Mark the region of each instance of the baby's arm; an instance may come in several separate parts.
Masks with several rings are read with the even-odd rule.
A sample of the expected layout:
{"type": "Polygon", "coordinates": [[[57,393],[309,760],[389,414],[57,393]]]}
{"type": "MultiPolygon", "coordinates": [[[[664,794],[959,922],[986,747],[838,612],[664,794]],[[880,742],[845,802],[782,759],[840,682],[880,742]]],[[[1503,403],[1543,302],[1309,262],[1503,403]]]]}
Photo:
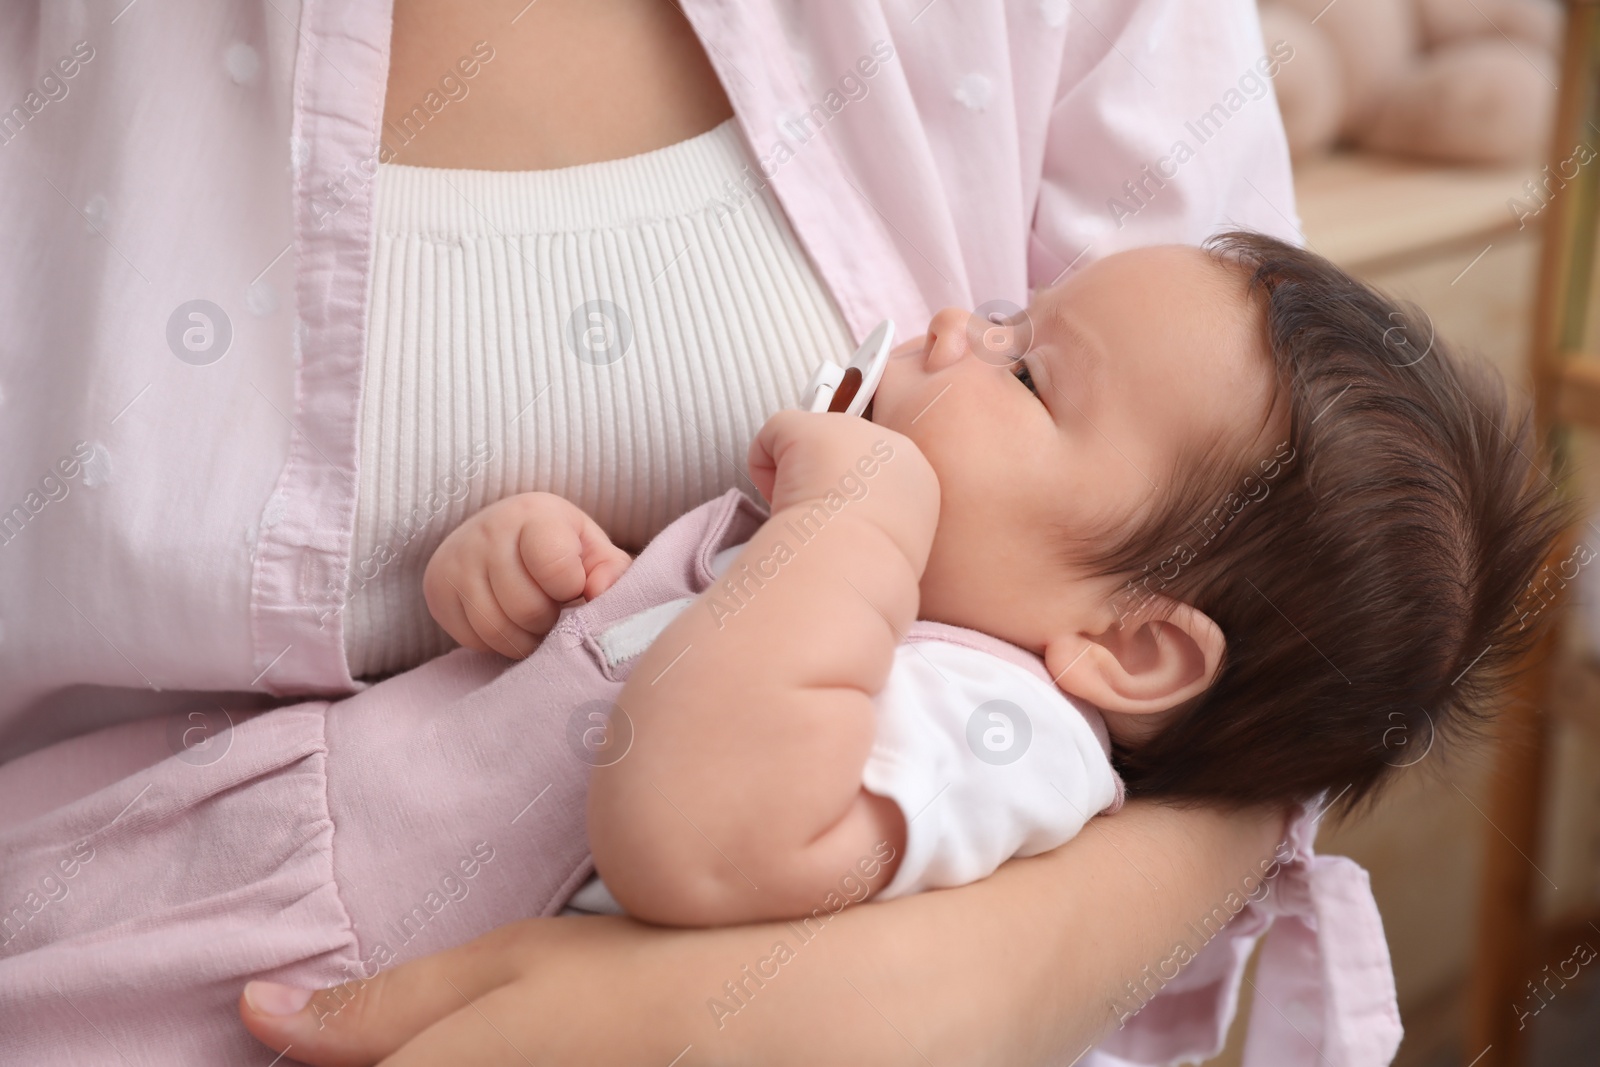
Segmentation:
{"type": "MultiPolygon", "coordinates": [[[[905,820],[893,801],[863,791],[862,775],[874,737],[873,697],[885,684],[897,645],[917,614],[920,584],[940,508],[937,478],[915,444],[898,434],[854,416],[784,412],[767,421],[751,450],[751,474],[773,505],[772,514],[719,581],[671,623],[637,662],[617,702],[633,722],[633,746],[618,763],[595,769],[589,794],[588,829],[595,862],[610,891],[629,913],[646,920],[681,925],[718,925],[808,914],[848,876],[855,878],[904,846],[905,820]]],[[[877,891],[894,875],[892,862],[871,879],[877,891]]]]}
{"type": "Polygon", "coordinates": [[[581,597],[592,600],[617,580],[632,562],[629,556],[611,543],[602,529],[577,506],[554,494],[534,492],[505,498],[473,514],[445,538],[430,560],[424,575],[424,594],[432,616],[456,641],[467,647],[520,659],[530,654],[555,623],[563,604],[581,597]]]}

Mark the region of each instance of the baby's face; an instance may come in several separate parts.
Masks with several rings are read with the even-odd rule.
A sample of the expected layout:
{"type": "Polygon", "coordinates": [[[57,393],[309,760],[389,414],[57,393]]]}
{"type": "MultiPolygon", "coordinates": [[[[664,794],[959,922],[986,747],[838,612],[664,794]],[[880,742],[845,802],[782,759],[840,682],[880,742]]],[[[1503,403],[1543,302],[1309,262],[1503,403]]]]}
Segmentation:
{"type": "Polygon", "coordinates": [[[947,308],[935,315],[926,334],[895,349],[873,401],[873,420],[915,440],[941,479],[940,523],[922,586],[922,616],[978,629],[1037,651],[1064,625],[1095,634],[1116,622],[1111,600],[1120,580],[1089,577],[1070,563],[1070,549],[1100,545],[1150,509],[1168,492],[1183,450],[1217,447],[1228,462],[1270,452],[1287,427],[1283,414],[1272,410],[1272,375],[1261,310],[1248,299],[1245,275],[1193,247],[1161,246],[1114,254],[1037,293],[1025,316],[1029,325],[992,326],[963,309],[947,308]]]}

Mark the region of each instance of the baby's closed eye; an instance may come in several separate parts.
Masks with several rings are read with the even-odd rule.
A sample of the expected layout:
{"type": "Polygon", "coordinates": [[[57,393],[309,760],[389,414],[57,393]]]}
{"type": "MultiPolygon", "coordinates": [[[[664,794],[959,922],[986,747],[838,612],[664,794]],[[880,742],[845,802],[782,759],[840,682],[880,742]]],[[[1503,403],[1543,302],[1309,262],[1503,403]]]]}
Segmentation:
{"type": "Polygon", "coordinates": [[[1032,393],[1038,398],[1039,392],[1026,363],[1019,359],[1013,363],[1011,370],[1014,376],[1032,393]]]}

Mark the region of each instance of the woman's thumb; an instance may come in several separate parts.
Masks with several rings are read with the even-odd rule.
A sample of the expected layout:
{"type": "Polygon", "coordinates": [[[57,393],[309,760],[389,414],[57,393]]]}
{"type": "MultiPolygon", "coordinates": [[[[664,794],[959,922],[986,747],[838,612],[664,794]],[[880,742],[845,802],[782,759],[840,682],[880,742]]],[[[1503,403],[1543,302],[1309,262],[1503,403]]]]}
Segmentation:
{"type": "Polygon", "coordinates": [[[372,982],[356,982],[324,990],[315,991],[264,981],[252,981],[246,985],[239,1002],[240,1017],[248,1031],[267,1046],[283,1054],[283,1061],[316,1065],[320,1067],[353,1067],[375,1063],[405,1043],[416,1029],[400,1030],[377,1019],[372,1006],[383,1001],[371,987],[388,977],[380,974],[372,982]]]}

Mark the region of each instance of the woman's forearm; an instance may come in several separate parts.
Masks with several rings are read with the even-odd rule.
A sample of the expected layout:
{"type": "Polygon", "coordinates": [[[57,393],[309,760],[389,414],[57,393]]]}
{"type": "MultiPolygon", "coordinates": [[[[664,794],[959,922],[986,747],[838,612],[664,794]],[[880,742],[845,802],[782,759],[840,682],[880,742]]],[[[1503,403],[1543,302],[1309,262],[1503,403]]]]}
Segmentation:
{"type": "Polygon", "coordinates": [[[393,968],[355,990],[324,992],[305,1009],[278,1019],[243,1007],[249,1029],[277,1050],[292,1043],[297,1060],[319,1065],[457,1063],[465,1067],[531,1061],[580,1062],[601,1067],[649,1062],[784,1067],[827,1063],[925,1067],[927,1062],[1005,1065],[1064,1062],[1104,1036],[1126,1002],[1117,993],[1147,966],[1158,968],[1195,923],[1262,869],[1284,829],[1281,813],[1227,815],[1134,802],[1115,817],[1095,819],[1075,840],[1044,856],[1010,862],[988,879],[967,886],[846,908],[823,924],[773,923],[706,930],[667,930],[623,919],[533,920],[501,928],[467,945],[393,968]]]}
{"type": "Polygon", "coordinates": [[[1189,927],[1258,872],[1284,830],[1282,813],[1229,814],[1135,802],[1113,818],[1096,819],[1074,840],[1045,856],[1009,862],[990,878],[956,890],[931,892],[842,912],[722,1027],[732,1054],[724,1062],[802,1063],[851,1062],[924,1064],[924,1056],[954,1063],[1013,1065],[1069,1058],[1105,1036],[1130,998],[1118,994],[1131,978],[1171,957],[1177,941],[1195,941],[1189,927]],[[783,1058],[782,1035],[798,1039],[793,1058],[783,1058]],[[828,1017],[827,1035],[804,1021],[828,1017]],[[868,1041],[872,1055],[852,1044],[868,1041]],[[818,1050],[818,1040],[838,1047],[818,1050]]]}

